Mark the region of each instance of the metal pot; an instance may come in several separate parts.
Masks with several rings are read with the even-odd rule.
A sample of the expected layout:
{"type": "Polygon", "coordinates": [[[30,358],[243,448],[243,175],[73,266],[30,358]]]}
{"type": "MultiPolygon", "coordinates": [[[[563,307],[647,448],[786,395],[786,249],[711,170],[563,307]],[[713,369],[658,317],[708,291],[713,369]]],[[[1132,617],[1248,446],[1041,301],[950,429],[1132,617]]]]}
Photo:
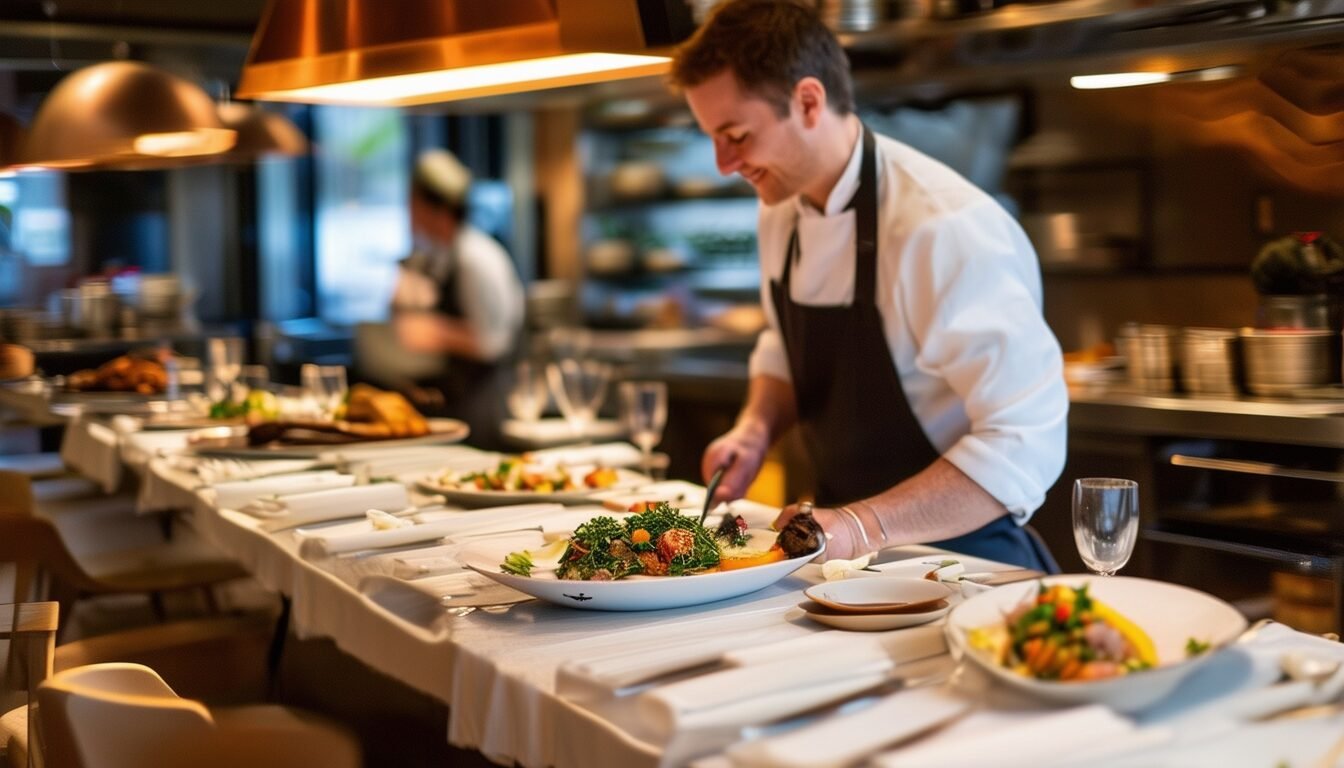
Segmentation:
{"type": "Polygon", "coordinates": [[[1331,330],[1317,329],[1278,329],[1274,330],[1243,328],[1240,332],[1245,367],[1246,385],[1253,394],[1268,395],[1293,395],[1304,389],[1326,386],[1337,380],[1335,349],[1340,336],[1331,330]]]}
{"type": "Polygon", "coordinates": [[[1182,333],[1180,348],[1180,371],[1182,385],[1187,392],[1198,394],[1235,394],[1238,390],[1238,332],[1233,329],[1209,328],[1185,328],[1182,333]]]}
{"type": "Polygon", "coordinates": [[[1122,355],[1126,358],[1129,382],[1137,389],[1147,392],[1170,392],[1175,389],[1176,373],[1175,341],[1178,333],[1175,328],[1161,325],[1142,325],[1130,323],[1122,327],[1118,339],[1118,347],[1122,355]]]}

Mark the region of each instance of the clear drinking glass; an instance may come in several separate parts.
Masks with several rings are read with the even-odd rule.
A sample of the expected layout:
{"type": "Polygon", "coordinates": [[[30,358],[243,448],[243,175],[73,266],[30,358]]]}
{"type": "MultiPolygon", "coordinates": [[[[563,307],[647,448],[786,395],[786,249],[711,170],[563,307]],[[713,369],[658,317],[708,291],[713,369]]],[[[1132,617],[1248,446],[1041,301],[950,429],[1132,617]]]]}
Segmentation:
{"type": "Polygon", "coordinates": [[[611,373],[609,365],[593,360],[564,359],[547,365],[547,381],[559,407],[576,439],[582,438],[602,405],[611,373]]]}
{"type": "Polygon", "coordinates": [[[242,371],[244,354],[244,340],[238,337],[210,338],[207,343],[207,350],[212,382],[210,396],[215,401],[228,397],[232,398],[234,384],[238,381],[242,371]]]}
{"type": "Polygon", "coordinates": [[[585,328],[571,326],[554,328],[547,334],[547,340],[552,358],[558,361],[563,360],[581,360],[587,358],[591,350],[593,338],[592,332],[585,328]]]}
{"type": "Polygon", "coordinates": [[[648,381],[628,381],[622,383],[619,388],[622,421],[632,440],[642,451],[642,467],[646,475],[650,473],[650,458],[654,447],[661,439],[667,416],[667,388],[664,382],[648,381]]]}
{"type": "Polygon", "coordinates": [[[344,402],[348,392],[348,384],[346,368],[340,365],[327,365],[317,367],[325,399],[321,401],[324,408],[324,414],[329,417],[333,417],[344,402]]]}
{"type": "Polygon", "coordinates": [[[1072,500],[1073,528],[1077,548],[1084,562],[1091,571],[1103,576],[1112,576],[1127,563],[1132,553],[1137,537],[1139,518],[1138,484],[1131,480],[1111,478],[1083,478],[1075,481],[1072,500]]]}
{"type": "Polygon", "coordinates": [[[507,406],[510,413],[514,418],[527,423],[536,422],[544,411],[549,399],[548,385],[545,373],[541,367],[529,360],[521,360],[515,367],[515,376],[507,396],[507,406]]]}

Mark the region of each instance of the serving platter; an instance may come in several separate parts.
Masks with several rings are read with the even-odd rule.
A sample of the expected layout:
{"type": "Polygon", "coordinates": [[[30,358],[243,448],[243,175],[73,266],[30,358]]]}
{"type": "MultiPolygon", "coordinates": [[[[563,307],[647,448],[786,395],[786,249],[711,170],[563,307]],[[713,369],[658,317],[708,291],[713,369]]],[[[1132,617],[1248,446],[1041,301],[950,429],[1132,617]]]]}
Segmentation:
{"type": "MultiPolygon", "coordinates": [[[[538,492],[524,489],[514,490],[490,490],[452,487],[439,482],[433,477],[423,479],[416,484],[423,491],[442,496],[449,503],[472,509],[538,502],[550,502],[570,505],[591,503],[597,498],[615,491],[631,490],[652,483],[651,477],[623,468],[614,468],[617,478],[615,485],[604,488],[587,488],[563,491],[538,492]]],[[[570,475],[581,477],[597,465],[575,465],[565,468],[570,475]]]]}
{"type": "MultiPolygon", "coordinates": [[[[814,553],[747,568],[686,576],[634,576],[614,581],[559,580],[550,572],[527,577],[503,572],[499,567],[507,553],[518,549],[516,540],[505,542],[484,540],[464,547],[458,558],[463,565],[499,583],[553,604],[584,610],[609,611],[648,611],[697,605],[736,597],[765,588],[791,575],[824,551],[824,542],[814,553]]],[[[532,546],[543,546],[546,538],[538,533],[532,546]]]]}
{"type": "Polygon", "coordinates": [[[428,420],[430,433],[422,436],[403,438],[354,438],[340,442],[329,442],[309,444],[273,443],[256,446],[247,445],[248,427],[239,425],[211,427],[194,431],[187,440],[192,451],[199,455],[223,458],[256,459],[273,458],[316,458],[322,454],[348,447],[370,447],[401,448],[459,443],[468,436],[470,431],[466,423],[456,419],[434,418],[428,420]]]}

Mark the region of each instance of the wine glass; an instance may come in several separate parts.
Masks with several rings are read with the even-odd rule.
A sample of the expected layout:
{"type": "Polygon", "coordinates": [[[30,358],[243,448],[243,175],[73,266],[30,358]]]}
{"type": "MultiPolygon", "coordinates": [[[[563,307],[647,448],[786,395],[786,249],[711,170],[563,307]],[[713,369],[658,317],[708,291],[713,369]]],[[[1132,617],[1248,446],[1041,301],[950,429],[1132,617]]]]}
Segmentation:
{"type": "Polygon", "coordinates": [[[548,385],[544,371],[530,360],[522,360],[515,365],[515,376],[507,395],[507,406],[510,413],[515,419],[529,424],[537,422],[544,411],[549,399],[548,385]]]}
{"type": "Polygon", "coordinates": [[[610,376],[610,366],[594,360],[565,359],[547,365],[547,381],[559,407],[576,439],[583,437],[605,398],[607,386],[610,376]]]}
{"type": "Polygon", "coordinates": [[[642,455],[642,468],[647,475],[650,471],[652,450],[661,439],[667,416],[667,388],[664,382],[648,381],[626,381],[619,386],[622,421],[633,442],[640,448],[642,455]]]}
{"type": "Polygon", "coordinates": [[[1090,570],[1102,576],[1112,576],[1128,562],[1137,538],[1139,515],[1138,485],[1135,481],[1115,478],[1083,478],[1075,481],[1072,500],[1073,527],[1076,546],[1084,562],[1090,570]]]}
{"type": "Polygon", "coordinates": [[[238,337],[210,338],[207,343],[207,350],[212,380],[210,397],[215,401],[233,398],[233,388],[242,371],[244,352],[244,340],[238,337]]]}

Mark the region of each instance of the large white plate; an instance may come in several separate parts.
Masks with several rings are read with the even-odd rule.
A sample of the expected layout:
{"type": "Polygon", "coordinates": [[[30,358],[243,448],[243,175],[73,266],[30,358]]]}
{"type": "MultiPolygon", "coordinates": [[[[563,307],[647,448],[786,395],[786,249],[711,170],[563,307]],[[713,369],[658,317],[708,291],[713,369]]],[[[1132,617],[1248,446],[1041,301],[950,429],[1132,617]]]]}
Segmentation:
{"type": "MultiPolygon", "coordinates": [[[[469,508],[479,508],[538,502],[550,502],[570,505],[591,503],[596,495],[628,489],[633,489],[653,482],[648,476],[626,469],[616,468],[617,480],[614,486],[608,488],[550,492],[464,489],[447,487],[436,482],[434,477],[424,479],[417,484],[424,491],[443,496],[447,502],[469,508]]],[[[565,468],[572,474],[581,477],[594,467],[577,465],[565,468]]]]}
{"type": "Polygon", "coordinates": [[[1188,675],[1232,641],[1247,627],[1247,620],[1231,605],[1210,595],[1178,585],[1138,578],[1082,575],[1062,575],[1020,584],[1006,585],[968,599],[949,612],[946,627],[950,648],[955,657],[966,656],[1002,683],[1047,700],[1071,703],[1101,703],[1123,712],[1134,712],[1153,704],[1172,693],[1188,675]],[[1065,584],[1076,588],[1088,583],[1090,595],[1102,601],[1146,631],[1154,643],[1159,663],[1156,667],[1105,680],[1086,682],[1043,681],[1016,674],[968,647],[966,636],[969,630],[1002,622],[1003,615],[1036,593],[1040,584],[1065,584]],[[1211,645],[1211,650],[1188,659],[1184,648],[1191,637],[1211,645]]]}
{"type": "Polygon", "coordinates": [[[443,418],[428,419],[431,434],[410,438],[353,440],[349,442],[306,445],[271,444],[260,446],[247,446],[233,443],[246,440],[246,426],[226,426],[203,429],[192,435],[200,440],[190,446],[196,454],[215,457],[248,459],[283,458],[316,458],[325,453],[330,453],[352,448],[366,449],[375,447],[396,448],[450,444],[461,442],[469,435],[469,426],[460,420],[443,418]],[[217,439],[223,444],[210,444],[217,439]]]}
{"type": "MultiPolygon", "coordinates": [[[[628,611],[658,610],[702,604],[735,597],[764,588],[788,576],[806,564],[824,549],[824,544],[814,555],[788,559],[768,564],[729,571],[678,577],[658,577],[636,576],[616,581],[557,580],[550,572],[527,578],[502,572],[499,566],[508,550],[502,550],[498,542],[483,541],[464,548],[458,557],[462,564],[504,585],[557,605],[587,610],[628,611]]],[[[536,547],[544,540],[538,534],[536,547]]]]}

